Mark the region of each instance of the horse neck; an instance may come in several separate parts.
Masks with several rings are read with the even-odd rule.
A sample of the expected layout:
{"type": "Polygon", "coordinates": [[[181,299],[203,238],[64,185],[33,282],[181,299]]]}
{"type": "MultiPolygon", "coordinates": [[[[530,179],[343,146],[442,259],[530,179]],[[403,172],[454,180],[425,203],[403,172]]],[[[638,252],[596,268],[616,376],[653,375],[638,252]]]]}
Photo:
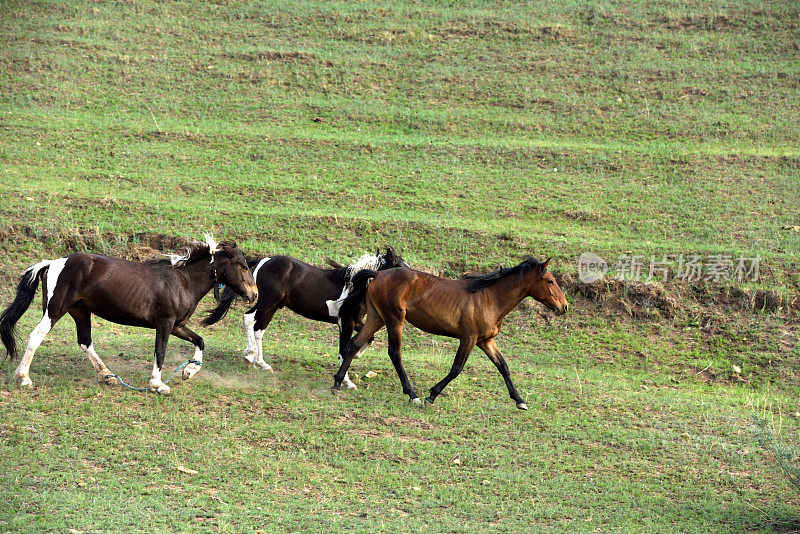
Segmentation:
{"type": "Polygon", "coordinates": [[[498,319],[504,317],[514,309],[523,299],[529,295],[529,286],[532,281],[531,277],[536,275],[530,272],[525,274],[520,278],[519,274],[511,274],[499,280],[493,284],[483,289],[482,292],[486,295],[494,302],[494,306],[498,315],[498,319]]]}
{"type": "Polygon", "coordinates": [[[198,303],[213,287],[214,282],[212,278],[214,267],[210,262],[211,257],[204,257],[186,264],[178,271],[186,280],[190,292],[195,296],[195,299],[198,303]]]}

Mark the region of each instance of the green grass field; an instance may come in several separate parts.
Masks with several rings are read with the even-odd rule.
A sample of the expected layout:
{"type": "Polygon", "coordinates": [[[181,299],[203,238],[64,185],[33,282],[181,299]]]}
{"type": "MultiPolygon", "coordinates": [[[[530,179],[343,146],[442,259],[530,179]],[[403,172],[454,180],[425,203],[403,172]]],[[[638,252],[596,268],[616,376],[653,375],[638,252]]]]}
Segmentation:
{"type": "MultiPolygon", "coordinates": [[[[0,305],[7,306],[22,270],[38,260],[86,250],[144,260],[212,230],[218,238],[235,239],[250,256],[289,254],[320,265],[327,256],[345,263],[378,246],[393,245],[414,267],[452,277],[517,263],[523,256],[550,257],[571,305],[571,313],[555,318],[528,301],[509,315],[498,342],[531,411],[516,411],[494,366],[478,350],[433,408],[409,405],[387,356],[385,333],[352,367],[359,390],[329,395],[336,364],[335,328],[279,311],[263,340],[276,373],[266,374],[242,365],[241,303],[220,325],[196,329],[207,341],[205,364],[198,376],[164,397],[100,386],[75,341],[74,325],[65,318],[48,334],[31,367],[34,390],[19,390],[11,379],[17,361],[0,363],[0,531],[115,531],[278,532],[308,530],[376,532],[445,531],[791,531],[800,529],[800,500],[773,459],[754,439],[752,415],[765,416],[785,444],[800,445],[800,350],[798,320],[800,284],[800,9],[795,2],[652,2],[447,3],[63,1],[2,2],[0,16],[0,305]],[[577,257],[588,250],[612,261],[621,255],[761,256],[759,282],[578,283],[577,257]]],[[[93,343],[110,368],[133,384],[145,385],[151,369],[154,333],[95,320],[93,343]]],[[[404,339],[405,366],[419,391],[425,391],[447,373],[457,345],[408,327],[404,339]]],[[[189,344],[173,338],[166,360],[170,370],[192,354],[189,344]]],[[[20,322],[20,345],[38,320],[37,303],[20,322]]]]}

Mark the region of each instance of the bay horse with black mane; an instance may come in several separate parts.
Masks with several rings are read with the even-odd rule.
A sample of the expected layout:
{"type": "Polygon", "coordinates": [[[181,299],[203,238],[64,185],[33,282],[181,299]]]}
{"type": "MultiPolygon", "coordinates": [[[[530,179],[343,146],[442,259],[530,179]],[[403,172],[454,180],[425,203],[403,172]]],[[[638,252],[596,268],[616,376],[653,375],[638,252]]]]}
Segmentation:
{"type": "MultiPolygon", "coordinates": [[[[340,359],[354,331],[361,327],[361,319],[366,311],[363,301],[350,303],[348,314],[339,314],[339,307],[349,293],[351,277],[362,269],[368,269],[372,272],[408,265],[390,246],[384,253],[366,254],[353,264],[346,267],[328,260],[334,268],[324,269],[311,265],[289,256],[276,256],[248,261],[258,287],[259,297],[257,303],[244,314],[244,325],[247,338],[247,347],[245,351],[245,360],[256,368],[272,370],[271,366],[264,360],[262,339],[265,331],[275,313],[281,308],[286,307],[305,318],[328,323],[338,323],[340,332],[339,339],[340,359]]],[[[235,293],[227,289],[222,294],[218,305],[200,324],[209,325],[216,323],[226,315],[235,297],[235,293]]],[[[343,380],[348,388],[356,387],[345,372],[343,380]]]]}
{"type": "Polygon", "coordinates": [[[149,390],[162,394],[169,394],[170,388],[162,381],[161,374],[168,339],[170,335],[189,341],[196,347],[193,361],[184,367],[182,377],[187,380],[198,371],[202,363],[203,339],[186,326],[198,303],[217,283],[222,283],[250,301],[257,299],[257,288],[244,256],[235,243],[229,242],[218,243],[207,233],[205,243],[195,243],[184,256],[170,255],[170,259],[136,262],[96,254],[74,253],[67,257],[37,263],[26,270],[19,281],[15,299],[0,317],[0,337],[10,357],[16,357],[15,326],[34,299],[39,281],[43,281],[43,317],[31,334],[27,348],[14,376],[23,387],[32,386],[29,371],[34,354],[46,335],[60,318],[68,312],[76,323],[78,345],[85,351],[101,381],[113,386],[118,381],[94,350],[91,335],[91,314],[115,323],[156,329],[154,365],[149,383],[149,390]]]}
{"type": "Polygon", "coordinates": [[[525,298],[530,296],[561,316],[568,310],[568,304],[554,277],[547,269],[550,258],[543,263],[529,257],[514,267],[501,269],[486,275],[452,280],[402,267],[382,272],[361,271],[354,278],[352,291],[341,307],[341,313],[347,313],[350,306],[356,306],[366,297],[367,315],[363,326],[344,352],[342,364],[334,377],[332,392],[338,391],[353,358],[384,324],[388,333],[388,353],[400,379],[404,393],[415,403],[420,402],[401,363],[401,340],[405,320],[425,332],[459,339],[460,343],[450,372],[431,389],[424,403],[432,404],[448,383],[460,373],[474,346],[480,347],[498,369],[506,384],[509,394],[519,409],[527,410],[527,406],[519,394],[511,379],[508,367],[494,340],[501,330],[503,318],[525,298]]]}

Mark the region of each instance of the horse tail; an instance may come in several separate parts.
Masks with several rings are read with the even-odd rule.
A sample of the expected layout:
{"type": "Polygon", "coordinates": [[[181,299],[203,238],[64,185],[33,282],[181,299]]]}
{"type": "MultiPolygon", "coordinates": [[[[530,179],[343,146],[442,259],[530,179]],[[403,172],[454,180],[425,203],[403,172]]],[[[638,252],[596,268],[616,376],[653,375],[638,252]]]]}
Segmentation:
{"type": "Polygon", "coordinates": [[[377,271],[365,269],[357,272],[351,279],[352,288],[339,309],[339,318],[350,318],[356,321],[359,310],[359,307],[366,297],[368,284],[377,274],[377,271]]]}
{"type": "Polygon", "coordinates": [[[50,266],[51,261],[42,261],[28,268],[23,274],[18,284],[14,301],[0,315],[0,337],[10,359],[16,358],[17,354],[15,331],[16,324],[29,307],[35,296],[42,275],[50,266]]]}
{"type": "Polygon", "coordinates": [[[206,326],[213,325],[226,316],[235,299],[236,295],[234,291],[230,287],[226,285],[220,297],[218,305],[214,308],[206,313],[206,316],[201,321],[201,325],[206,326]]]}

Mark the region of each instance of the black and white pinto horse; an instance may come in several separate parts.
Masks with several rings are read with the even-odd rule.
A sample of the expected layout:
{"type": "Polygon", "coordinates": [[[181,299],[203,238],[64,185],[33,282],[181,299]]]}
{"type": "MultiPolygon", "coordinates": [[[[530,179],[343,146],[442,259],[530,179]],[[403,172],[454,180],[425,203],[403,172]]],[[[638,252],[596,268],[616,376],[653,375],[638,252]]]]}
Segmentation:
{"type": "Polygon", "coordinates": [[[198,303],[217,283],[222,283],[251,302],[256,300],[258,291],[244,256],[235,243],[229,242],[218,243],[207,233],[205,243],[194,243],[184,256],[169,255],[169,259],[135,262],[95,254],[75,253],[67,257],[37,263],[26,270],[19,281],[15,300],[0,316],[0,337],[10,357],[16,357],[15,325],[34,299],[39,281],[43,281],[43,317],[31,334],[26,351],[14,375],[22,387],[33,385],[28,373],[36,350],[55,323],[68,312],[76,323],[78,345],[85,351],[101,381],[113,386],[118,382],[94,350],[91,335],[91,314],[116,323],[155,329],[156,335],[154,364],[149,384],[150,391],[166,395],[171,389],[162,381],[161,374],[168,339],[170,335],[189,341],[195,346],[194,361],[183,368],[182,379],[189,379],[201,368],[204,343],[202,338],[186,326],[198,303]]]}
{"type": "MultiPolygon", "coordinates": [[[[354,332],[361,327],[366,308],[356,306],[344,317],[339,317],[339,308],[351,289],[351,282],[353,275],[363,269],[378,271],[407,265],[400,256],[389,246],[384,253],[365,254],[350,266],[342,266],[331,262],[333,269],[322,269],[288,256],[267,257],[249,262],[258,288],[259,297],[257,303],[244,314],[244,324],[247,341],[244,359],[256,368],[272,371],[272,367],[264,360],[262,339],[265,331],[273,316],[280,308],[285,307],[306,318],[327,323],[339,323],[339,361],[354,332]]],[[[235,293],[226,287],[221,296],[219,305],[200,323],[207,326],[216,323],[226,315],[235,297],[235,293]]],[[[343,381],[349,389],[357,387],[346,375],[343,381]]]]}

